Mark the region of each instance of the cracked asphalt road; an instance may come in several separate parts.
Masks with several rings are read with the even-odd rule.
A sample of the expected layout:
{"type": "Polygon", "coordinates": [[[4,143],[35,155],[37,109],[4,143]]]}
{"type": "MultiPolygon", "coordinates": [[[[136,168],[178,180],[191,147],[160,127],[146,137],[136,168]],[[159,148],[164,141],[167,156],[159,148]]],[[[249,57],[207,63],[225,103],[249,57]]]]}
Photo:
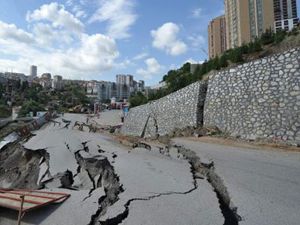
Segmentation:
{"type": "MultiPolygon", "coordinates": [[[[22,225],[69,225],[100,224],[100,221],[107,221],[124,212],[126,203],[132,199],[147,199],[143,201],[134,201],[128,206],[129,214],[123,219],[121,224],[158,224],[173,225],[192,224],[208,224],[215,225],[224,223],[224,219],[220,210],[218,200],[212,188],[206,180],[199,180],[197,189],[193,190],[194,186],[194,181],[189,162],[183,159],[172,158],[166,155],[162,155],[157,151],[150,151],[144,148],[131,149],[119,144],[110,137],[96,133],[90,133],[86,130],[82,132],[77,129],[72,129],[72,125],[77,121],[85,121],[84,115],[65,114],[65,119],[72,121],[68,129],[62,129],[63,125],[59,126],[51,123],[36,132],[35,136],[24,145],[31,149],[47,148],[49,155],[49,172],[53,175],[67,171],[72,171],[74,178],[74,185],[79,191],[59,188],[60,183],[54,182],[45,185],[51,190],[70,193],[71,197],[62,204],[45,207],[25,215],[22,225]],[[111,182],[109,173],[106,169],[97,176],[97,163],[105,158],[109,161],[108,167],[113,167],[113,174],[118,177],[118,182],[111,182]],[[82,142],[86,142],[85,146],[88,147],[88,151],[81,150],[80,154],[84,161],[90,161],[86,169],[82,164],[79,168],[74,152],[84,148],[82,142]],[[91,192],[95,187],[95,181],[99,180],[99,176],[102,177],[101,185],[91,192]],[[142,212],[145,217],[140,217],[138,212],[142,212]],[[109,192],[113,189],[123,191],[109,192]],[[153,201],[155,210],[148,210],[153,207],[153,201]],[[97,218],[91,218],[98,213],[97,218]],[[102,151],[99,153],[99,145],[102,151]],[[108,176],[106,180],[102,178],[108,176]],[[158,196],[153,198],[150,196],[158,196]]],[[[0,208],[0,225],[15,225],[17,216],[16,212],[0,208]]],[[[45,168],[40,168],[40,171],[45,171],[45,168]]],[[[61,122],[61,118],[56,119],[61,122]]]]}
{"type": "Polygon", "coordinates": [[[194,141],[183,138],[178,138],[173,140],[174,143],[181,145],[194,151],[201,159],[209,161],[213,159],[216,171],[222,178],[231,198],[238,208],[238,213],[242,218],[241,225],[271,225],[280,225],[284,224],[291,225],[299,225],[300,217],[300,153],[296,152],[278,151],[267,151],[260,149],[256,150],[239,147],[234,147],[205,143],[198,141],[194,141]]]}
{"type": "MultiPolygon", "coordinates": [[[[220,198],[215,192],[215,185],[205,179],[199,179],[192,166],[196,161],[179,153],[179,148],[174,147],[158,147],[152,142],[150,147],[144,143],[132,149],[120,144],[110,137],[97,133],[90,133],[86,130],[71,129],[76,121],[85,121],[84,115],[65,114],[65,118],[71,121],[70,126],[65,129],[55,123],[51,123],[41,129],[24,145],[32,150],[46,148],[47,154],[44,162],[40,164],[38,180],[48,171],[47,177],[63,173],[67,170],[71,171],[74,179],[73,190],[59,188],[61,184],[58,179],[46,184],[45,188],[56,191],[70,193],[71,197],[62,204],[45,207],[31,213],[26,214],[22,224],[27,225],[39,224],[43,225],[122,224],[133,225],[137,224],[150,225],[156,224],[173,225],[197,225],[202,224],[223,225],[226,217],[219,202],[220,198]]],[[[243,218],[238,224],[253,225],[283,225],[298,225],[300,206],[300,153],[257,150],[196,142],[182,138],[172,140],[176,144],[180,145],[187,149],[187,153],[196,154],[203,165],[212,166],[212,173],[221,178],[219,191],[226,189],[229,193],[231,208],[238,207],[237,214],[243,218]]],[[[15,225],[17,216],[16,212],[0,208],[0,225],[15,225]]],[[[58,117],[57,122],[63,121],[58,117]]]]}

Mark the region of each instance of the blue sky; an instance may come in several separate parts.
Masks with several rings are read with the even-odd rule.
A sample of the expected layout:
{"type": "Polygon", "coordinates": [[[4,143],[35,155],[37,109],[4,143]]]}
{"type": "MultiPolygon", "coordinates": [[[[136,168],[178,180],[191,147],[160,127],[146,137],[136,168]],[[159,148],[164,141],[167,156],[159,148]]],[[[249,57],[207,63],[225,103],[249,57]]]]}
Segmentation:
{"type": "MultiPolygon", "coordinates": [[[[133,74],[136,80],[144,79],[148,85],[157,83],[168,70],[180,67],[185,61],[193,61],[198,62],[207,59],[207,24],[212,18],[223,14],[223,0],[190,0],[186,1],[182,0],[59,0],[55,1],[37,0],[0,0],[1,13],[0,18],[0,72],[9,71],[22,72],[28,74],[30,65],[34,64],[38,66],[38,73],[50,72],[54,74],[60,74],[65,78],[78,79],[115,80],[115,74],[133,74]]],[[[297,0],[299,6],[300,0],[297,0]]]]}

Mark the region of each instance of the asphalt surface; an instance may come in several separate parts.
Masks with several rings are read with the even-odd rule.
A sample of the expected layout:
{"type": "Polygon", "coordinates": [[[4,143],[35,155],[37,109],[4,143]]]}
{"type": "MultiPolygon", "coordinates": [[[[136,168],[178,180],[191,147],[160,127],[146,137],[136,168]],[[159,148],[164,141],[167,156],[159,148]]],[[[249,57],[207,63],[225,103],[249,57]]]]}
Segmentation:
{"type": "Polygon", "coordinates": [[[300,152],[276,151],[259,149],[257,150],[238,147],[233,147],[214,144],[203,143],[199,141],[193,141],[182,138],[174,139],[175,143],[182,145],[196,152],[202,161],[213,160],[217,172],[222,178],[228,190],[234,205],[238,208],[238,213],[242,218],[240,224],[255,225],[259,224],[262,225],[298,225],[300,220],[300,152]]]}

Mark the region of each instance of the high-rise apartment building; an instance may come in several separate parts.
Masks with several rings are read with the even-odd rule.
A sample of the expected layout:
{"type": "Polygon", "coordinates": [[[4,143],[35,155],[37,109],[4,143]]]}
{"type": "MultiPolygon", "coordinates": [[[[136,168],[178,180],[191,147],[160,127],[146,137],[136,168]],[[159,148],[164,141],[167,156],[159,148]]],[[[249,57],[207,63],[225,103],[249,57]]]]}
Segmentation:
{"type": "Polygon", "coordinates": [[[125,86],[126,82],[126,75],[116,75],[116,83],[119,84],[124,84],[125,86]]]}
{"type": "Polygon", "coordinates": [[[131,75],[126,75],[126,85],[132,87],[133,85],[133,76],[131,75]]]}
{"type": "Polygon", "coordinates": [[[208,29],[208,33],[209,53],[209,58],[213,58],[221,54],[226,51],[227,48],[226,47],[227,44],[226,39],[226,26],[225,17],[224,15],[213,19],[209,24],[208,29]]]}
{"type": "Polygon", "coordinates": [[[36,77],[37,75],[37,66],[33,65],[31,65],[30,70],[30,76],[32,77],[36,77]]]}
{"type": "Polygon", "coordinates": [[[103,81],[101,81],[97,83],[97,89],[98,99],[102,102],[112,98],[113,97],[117,98],[117,85],[113,82],[103,81]]]}
{"type": "Polygon", "coordinates": [[[276,31],[281,30],[291,30],[297,25],[299,20],[297,16],[297,5],[296,0],[274,0],[274,13],[275,23],[274,23],[276,31]]]}
{"type": "Polygon", "coordinates": [[[227,49],[233,48],[239,46],[240,46],[244,43],[248,43],[261,35],[265,30],[274,28],[274,5],[273,0],[225,0],[225,9],[227,41],[227,49]]]}
{"type": "Polygon", "coordinates": [[[131,94],[136,92],[137,91],[144,91],[145,86],[144,81],[139,81],[137,82],[134,80],[132,75],[116,75],[116,82],[112,82],[102,81],[96,83],[97,92],[98,98],[102,102],[113,98],[119,101],[123,101],[124,99],[128,100],[131,94]]]}
{"type": "Polygon", "coordinates": [[[52,84],[52,88],[56,90],[60,90],[63,89],[63,81],[62,76],[58,75],[56,75],[53,77],[52,84]]]}
{"type": "Polygon", "coordinates": [[[133,86],[133,76],[131,75],[124,75],[118,74],[120,75],[116,75],[116,82],[117,84],[121,84],[129,86],[133,86]]]}

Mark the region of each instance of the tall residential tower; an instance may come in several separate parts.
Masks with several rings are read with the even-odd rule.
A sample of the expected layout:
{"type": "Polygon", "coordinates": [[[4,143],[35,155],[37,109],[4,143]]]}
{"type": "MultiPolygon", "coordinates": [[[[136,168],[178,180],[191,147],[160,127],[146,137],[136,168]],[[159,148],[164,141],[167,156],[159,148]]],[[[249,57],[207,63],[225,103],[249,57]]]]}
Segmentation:
{"type": "Polygon", "coordinates": [[[30,70],[30,76],[32,77],[36,77],[37,75],[37,66],[33,65],[31,65],[30,70]]]}
{"type": "Polygon", "coordinates": [[[213,58],[220,55],[224,52],[225,52],[227,48],[226,47],[227,43],[226,42],[226,28],[225,17],[224,15],[213,19],[209,24],[208,28],[208,32],[209,52],[209,58],[213,58]]]}
{"type": "Polygon", "coordinates": [[[240,46],[244,43],[248,43],[253,40],[257,37],[261,35],[265,30],[269,29],[273,29],[274,25],[274,7],[273,0],[225,0],[225,9],[227,40],[227,49],[233,48],[239,46],[240,46]]]}
{"type": "Polygon", "coordinates": [[[275,26],[275,30],[277,31],[281,29],[284,30],[290,30],[294,28],[297,24],[299,20],[297,16],[297,5],[296,0],[274,0],[274,8],[275,26]]]}

